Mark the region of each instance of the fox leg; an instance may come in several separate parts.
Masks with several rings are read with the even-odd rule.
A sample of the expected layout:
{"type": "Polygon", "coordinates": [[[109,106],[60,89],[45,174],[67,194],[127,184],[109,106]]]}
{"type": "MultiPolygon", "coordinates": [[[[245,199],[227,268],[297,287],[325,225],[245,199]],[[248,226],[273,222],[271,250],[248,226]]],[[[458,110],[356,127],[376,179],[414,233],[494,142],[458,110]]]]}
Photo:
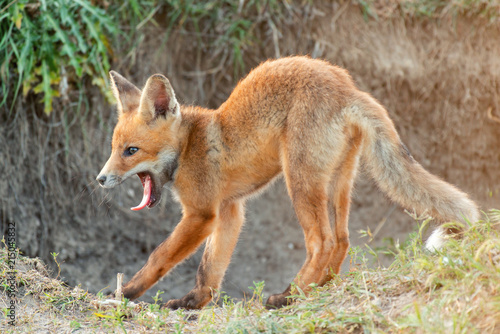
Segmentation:
{"type": "Polygon", "coordinates": [[[197,274],[195,287],[186,295],[182,298],[168,301],[164,306],[173,309],[183,308],[188,309],[199,309],[209,303],[213,296],[214,291],[219,288],[228,265],[239,235],[244,219],[244,210],[242,202],[233,202],[221,204],[219,219],[212,233],[207,240],[204,253],[197,274]]]}
{"type": "Polygon", "coordinates": [[[318,283],[322,285],[331,280],[334,276],[339,274],[341,266],[347,255],[348,249],[350,244],[349,239],[348,220],[351,200],[351,192],[358,169],[362,137],[359,131],[354,130],[348,146],[343,158],[335,171],[331,184],[333,192],[333,198],[332,202],[334,211],[335,223],[334,231],[335,245],[330,257],[328,266],[324,276],[318,283]]]}
{"type": "Polygon", "coordinates": [[[139,297],[176,265],[196,250],[200,245],[213,231],[216,221],[216,213],[207,213],[203,214],[186,212],[183,218],[169,237],[156,248],[150,256],[147,262],[140,271],[136,273],[132,279],[123,287],[123,293],[126,298],[134,299],[139,297]]]}
{"type": "MultiPolygon", "coordinates": [[[[326,188],[327,180],[308,168],[288,168],[285,163],[284,169],[286,181],[296,214],[304,232],[307,255],[305,262],[293,282],[301,289],[306,292],[310,289],[309,285],[312,283],[318,283],[323,276],[331,254],[333,250],[333,235],[328,216],[328,196],[326,188]],[[301,174],[300,170],[307,171],[301,174]]],[[[291,285],[282,293],[270,296],[266,303],[267,307],[278,308],[288,304],[291,300],[289,298],[291,290],[291,285]]]]}

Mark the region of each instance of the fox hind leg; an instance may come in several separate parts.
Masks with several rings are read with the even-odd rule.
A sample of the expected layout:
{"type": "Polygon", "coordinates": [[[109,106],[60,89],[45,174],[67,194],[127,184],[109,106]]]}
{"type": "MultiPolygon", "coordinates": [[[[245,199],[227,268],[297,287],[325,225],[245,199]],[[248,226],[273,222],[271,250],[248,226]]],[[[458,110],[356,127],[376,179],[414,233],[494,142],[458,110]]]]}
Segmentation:
{"type": "Polygon", "coordinates": [[[334,233],[335,245],[330,257],[326,273],[318,283],[322,285],[331,280],[334,276],[339,274],[341,266],[346,257],[350,243],[349,238],[348,222],[351,198],[351,193],[358,168],[362,139],[361,133],[355,129],[350,139],[344,155],[334,173],[331,185],[333,196],[331,203],[334,209],[335,225],[333,231],[334,233]]]}

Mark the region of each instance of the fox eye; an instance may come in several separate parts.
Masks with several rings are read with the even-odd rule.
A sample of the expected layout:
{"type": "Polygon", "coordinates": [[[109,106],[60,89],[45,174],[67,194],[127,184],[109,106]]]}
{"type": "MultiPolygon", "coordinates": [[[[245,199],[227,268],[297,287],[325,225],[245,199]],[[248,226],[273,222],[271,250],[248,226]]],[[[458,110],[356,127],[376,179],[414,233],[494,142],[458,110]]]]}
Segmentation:
{"type": "Polygon", "coordinates": [[[125,156],[130,156],[136,153],[139,149],[140,148],[134,147],[129,147],[126,149],[125,150],[123,154],[125,156]]]}

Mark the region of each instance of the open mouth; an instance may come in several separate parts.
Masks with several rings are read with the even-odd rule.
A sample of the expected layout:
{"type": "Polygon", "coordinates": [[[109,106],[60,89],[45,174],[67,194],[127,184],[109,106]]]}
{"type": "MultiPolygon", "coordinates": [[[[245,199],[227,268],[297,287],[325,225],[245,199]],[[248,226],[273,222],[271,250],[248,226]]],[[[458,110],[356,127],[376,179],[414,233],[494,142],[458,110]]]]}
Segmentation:
{"type": "Polygon", "coordinates": [[[161,193],[157,191],[157,188],[153,179],[151,175],[147,172],[141,172],[137,174],[140,179],[144,189],[143,196],[141,203],[137,206],[131,208],[131,210],[137,211],[145,208],[146,207],[151,208],[155,206],[158,202],[160,198],[161,193]]]}

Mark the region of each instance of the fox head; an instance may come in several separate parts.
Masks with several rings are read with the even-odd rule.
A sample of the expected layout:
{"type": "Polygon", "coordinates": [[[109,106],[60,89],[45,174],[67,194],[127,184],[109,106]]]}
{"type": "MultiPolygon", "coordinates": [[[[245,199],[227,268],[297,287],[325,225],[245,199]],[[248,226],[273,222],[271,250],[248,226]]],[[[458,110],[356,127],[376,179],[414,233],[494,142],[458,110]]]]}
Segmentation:
{"type": "Polygon", "coordinates": [[[141,203],[131,210],[140,210],[147,206],[151,208],[159,202],[163,185],[172,179],[177,166],[179,147],[178,134],[181,122],[181,115],[180,108],[171,85],[167,78],[161,74],[157,74],[150,77],[142,91],[119,74],[111,70],[110,75],[113,92],[117,101],[118,121],[113,134],[111,155],[96,179],[103,188],[112,188],[131,176],[138,175],[144,187],[144,194],[141,203]]]}

